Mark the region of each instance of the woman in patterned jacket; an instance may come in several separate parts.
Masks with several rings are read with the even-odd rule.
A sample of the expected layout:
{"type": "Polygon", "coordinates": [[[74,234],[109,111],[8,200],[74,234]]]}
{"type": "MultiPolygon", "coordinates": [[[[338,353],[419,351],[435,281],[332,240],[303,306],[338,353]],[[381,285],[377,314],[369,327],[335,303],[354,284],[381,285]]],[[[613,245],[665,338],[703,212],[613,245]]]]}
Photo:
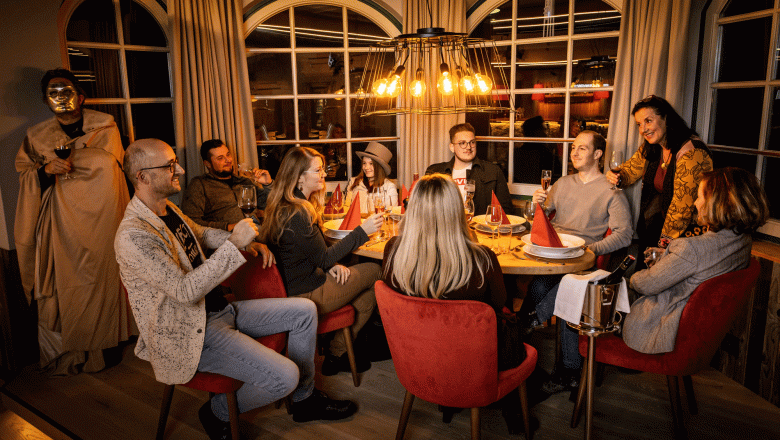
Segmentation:
{"type": "Polygon", "coordinates": [[[696,220],[694,203],[697,196],[697,189],[703,173],[713,170],[711,154],[707,147],[665,99],[652,95],[635,104],[631,112],[645,141],[632,157],[624,163],[617,174],[610,171],[606,173],[607,180],[621,187],[626,187],[641,179],[643,183],[637,228],[641,249],[648,247],[666,248],[671,240],[684,234],[689,225],[696,220]]]}

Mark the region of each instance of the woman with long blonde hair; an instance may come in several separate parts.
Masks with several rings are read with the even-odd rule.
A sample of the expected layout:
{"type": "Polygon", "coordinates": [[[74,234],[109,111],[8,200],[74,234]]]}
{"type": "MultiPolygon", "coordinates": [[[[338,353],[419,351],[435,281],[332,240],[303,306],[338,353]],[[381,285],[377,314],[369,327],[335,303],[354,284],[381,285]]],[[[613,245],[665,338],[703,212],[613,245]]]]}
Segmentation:
{"type": "MultiPolygon", "coordinates": [[[[466,220],[462,198],[459,188],[449,175],[431,174],[423,177],[415,184],[402,222],[400,235],[389,240],[385,247],[383,263],[383,281],[397,291],[407,295],[448,300],[473,300],[483,302],[494,308],[497,314],[499,348],[498,353],[499,369],[508,369],[517,366],[524,358],[525,350],[519,337],[520,328],[513,326],[501,325],[507,315],[503,310],[507,301],[507,295],[500,266],[496,255],[487,247],[479,244],[473,239],[466,220]],[[514,349],[514,356],[501,348],[507,345],[507,341],[516,341],[522,350],[514,349]]],[[[518,394],[510,392],[502,403],[502,411],[507,423],[510,433],[518,433],[523,425],[518,426],[518,394]]],[[[447,417],[456,410],[451,408],[441,407],[447,417]]]]}
{"type": "MultiPolygon", "coordinates": [[[[351,327],[353,338],[370,318],[375,306],[374,284],[380,275],[380,267],[374,263],[365,263],[347,267],[336,263],[368,240],[368,236],[379,230],[382,224],[382,214],[373,215],[338,242],[328,247],[322,231],[322,221],[320,213],[325,186],[324,156],[312,148],[294,147],[285,155],[268,198],[264,221],[260,230],[260,239],[267,244],[276,257],[278,267],[284,281],[288,296],[298,296],[308,298],[315,302],[321,315],[329,313],[351,303],[356,311],[355,324],[351,327]]],[[[330,344],[330,353],[323,362],[322,371],[323,375],[333,375],[340,371],[350,371],[343,334],[339,331],[330,344]]],[[[364,371],[370,367],[369,360],[358,358],[358,371],[364,371]]]]}

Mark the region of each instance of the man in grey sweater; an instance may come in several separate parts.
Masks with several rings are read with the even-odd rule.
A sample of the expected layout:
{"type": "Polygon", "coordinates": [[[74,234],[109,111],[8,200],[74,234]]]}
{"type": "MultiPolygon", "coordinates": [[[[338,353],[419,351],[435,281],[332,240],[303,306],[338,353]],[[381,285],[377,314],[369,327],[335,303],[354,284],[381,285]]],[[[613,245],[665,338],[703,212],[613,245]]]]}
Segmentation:
{"type": "MultiPolygon", "coordinates": [[[[212,139],[203,143],[200,149],[200,153],[206,170],[205,174],[193,178],[185,191],[181,207],[182,212],[198,224],[203,226],[231,231],[237,222],[243,219],[244,215],[238,206],[238,192],[243,185],[255,185],[257,189],[257,210],[264,210],[272,179],[268,171],[256,169],[250,171],[252,178],[235,174],[232,154],[224,142],[218,139],[212,139]]],[[[256,211],[254,215],[255,220],[260,213],[256,211]]]]}
{"type": "MultiPolygon", "coordinates": [[[[550,188],[549,192],[539,189],[533,193],[533,203],[543,203],[547,213],[556,212],[551,221],[557,232],[578,236],[584,239],[588,248],[598,256],[629,246],[633,235],[633,224],[629,204],[623,191],[613,190],[600,170],[599,164],[606,147],[606,140],[598,133],[586,129],[576,137],[571,148],[571,161],[579,173],[562,177],[550,188]],[[608,228],[612,233],[605,237],[608,228]]],[[[537,328],[543,322],[551,318],[561,276],[537,276],[529,284],[528,291],[520,315],[529,329],[537,328]]],[[[577,349],[577,332],[563,324],[561,333],[563,365],[556,365],[552,377],[542,385],[542,391],[548,394],[577,389],[582,361],[577,349]]]]}

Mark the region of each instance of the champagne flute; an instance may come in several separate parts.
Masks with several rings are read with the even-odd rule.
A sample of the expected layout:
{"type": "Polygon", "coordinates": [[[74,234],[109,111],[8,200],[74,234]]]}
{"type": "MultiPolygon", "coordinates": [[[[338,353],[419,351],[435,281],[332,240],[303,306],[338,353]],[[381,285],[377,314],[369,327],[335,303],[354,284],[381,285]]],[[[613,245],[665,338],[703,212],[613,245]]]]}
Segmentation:
{"type": "MultiPolygon", "coordinates": [[[[54,151],[58,158],[65,160],[70,156],[72,151],[71,144],[63,144],[57,146],[54,151]]],[[[68,171],[63,175],[62,179],[73,179],[70,177],[68,171]]]]}
{"type": "Polygon", "coordinates": [[[532,201],[528,201],[525,205],[523,213],[526,220],[530,223],[532,223],[534,219],[535,211],[535,207],[536,209],[535,203],[532,201]]]}
{"type": "Polygon", "coordinates": [[[619,173],[621,169],[623,162],[623,151],[614,151],[613,149],[609,165],[610,171],[618,176],[618,182],[610,189],[615,190],[623,190],[617,186],[620,182],[620,177],[619,173]]]}
{"type": "Polygon", "coordinates": [[[384,229],[384,222],[385,218],[384,216],[385,204],[383,199],[382,194],[378,188],[374,188],[372,195],[373,202],[374,212],[378,214],[383,214],[383,224],[380,233],[379,237],[383,238],[385,234],[384,229]]]}
{"type": "Polygon", "coordinates": [[[247,219],[257,207],[257,203],[255,187],[254,185],[242,185],[239,189],[239,196],[238,205],[241,210],[247,219]]]}
{"type": "Polygon", "coordinates": [[[541,184],[543,191],[547,191],[551,183],[552,170],[542,170],[541,175],[541,184]]]}
{"type": "Polygon", "coordinates": [[[467,223],[470,223],[474,215],[475,208],[474,205],[473,199],[469,198],[467,198],[467,199],[464,203],[464,210],[466,218],[467,223]]]}
{"type": "Polygon", "coordinates": [[[491,230],[491,249],[498,254],[499,251],[495,244],[495,237],[496,227],[501,224],[502,216],[502,209],[500,205],[494,205],[492,204],[488,206],[486,213],[485,218],[486,223],[490,226],[491,230]]]}
{"type": "Polygon", "coordinates": [[[335,213],[340,213],[342,212],[343,202],[343,194],[340,190],[335,192],[335,189],[331,196],[332,206],[335,210],[335,213]]]}

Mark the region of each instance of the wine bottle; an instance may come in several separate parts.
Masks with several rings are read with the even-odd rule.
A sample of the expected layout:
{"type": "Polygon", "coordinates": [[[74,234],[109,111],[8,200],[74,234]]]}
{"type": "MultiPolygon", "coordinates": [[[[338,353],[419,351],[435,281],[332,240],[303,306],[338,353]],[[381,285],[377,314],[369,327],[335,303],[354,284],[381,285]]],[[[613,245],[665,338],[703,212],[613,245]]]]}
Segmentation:
{"type": "Polygon", "coordinates": [[[629,267],[634,263],[635,259],[634,255],[628,255],[620,264],[615,270],[606,277],[599,281],[597,284],[617,284],[622,280],[623,276],[629,267]]]}

